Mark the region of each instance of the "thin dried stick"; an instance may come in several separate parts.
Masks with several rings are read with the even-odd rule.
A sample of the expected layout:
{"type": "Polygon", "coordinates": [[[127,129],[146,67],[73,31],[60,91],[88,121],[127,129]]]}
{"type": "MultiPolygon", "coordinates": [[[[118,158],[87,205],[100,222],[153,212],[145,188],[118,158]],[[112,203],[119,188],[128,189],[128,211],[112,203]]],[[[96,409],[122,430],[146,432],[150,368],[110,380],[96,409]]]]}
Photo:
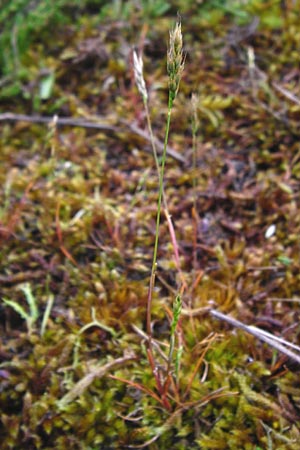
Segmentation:
{"type": "Polygon", "coordinates": [[[254,326],[248,326],[237,320],[216,310],[210,310],[210,315],[216,318],[224,321],[228,323],[237,328],[239,328],[251,334],[262,341],[266,343],[275,349],[284,354],[289,358],[300,364],[300,347],[297,346],[281,338],[276,337],[269,333],[254,326]],[[293,348],[299,352],[298,354],[286,347],[293,348]]]}
{"type": "MultiPolygon", "coordinates": [[[[85,119],[67,118],[63,118],[57,117],[56,126],[70,126],[101,130],[115,134],[123,131],[117,126],[99,122],[96,117],[95,121],[89,121],[85,119]]],[[[34,115],[32,116],[21,114],[7,113],[0,114],[0,122],[8,121],[15,122],[22,122],[48,124],[53,122],[53,117],[49,117],[34,115]]],[[[151,143],[151,139],[148,133],[132,123],[122,120],[121,119],[121,124],[126,126],[131,132],[151,143]]],[[[168,146],[166,151],[168,155],[179,162],[184,163],[186,159],[180,154],[168,146]]],[[[159,152],[162,153],[165,145],[155,137],[155,142],[159,152]]]]}
{"type": "Polygon", "coordinates": [[[58,402],[59,408],[64,408],[68,404],[72,402],[84,392],[96,378],[101,378],[112,370],[123,366],[136,359],[136,356],[133,354],[129,354],[122,357],[116,359],[104,365],[97,365],[91,368],[89,373],[76,383],[70,391],[58,402]]]}

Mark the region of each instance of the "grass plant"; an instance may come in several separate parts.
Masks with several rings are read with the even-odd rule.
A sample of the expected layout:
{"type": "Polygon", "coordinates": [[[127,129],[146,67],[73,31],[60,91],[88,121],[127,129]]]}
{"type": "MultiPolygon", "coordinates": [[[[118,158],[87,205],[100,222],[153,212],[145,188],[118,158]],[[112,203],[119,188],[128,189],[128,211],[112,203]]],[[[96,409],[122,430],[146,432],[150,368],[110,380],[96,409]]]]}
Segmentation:
{"type": "MultiPolygon", "coordinates": [[[[180,271],[176,239],[174,228],[168,211],[167,202],[164,191],[164,175],[166,162],[170,128],[172,108],[177,95],[184,66],[183,43],[181,27],[179,20],[170,32],[170,36],[169,47],[167,55],[167,71],[169,79],[168,100],[168,105],[164,144],[161,162],[159,164],[155,143],[148,104],[148,94],[143,74],[143,64],[142,57],[133,52],[133,63],[135,79],[137,87],[142,97],[156,166],[159,180],[157,206],[155,236],[153,255],[148,294],[146,320],[146,325],[148,337],[148,347],[147,351],[150,364],[155,377],[157,390],[162,397],[164,405],[167,409],[172,408],[167,398],[167,392],[173,368],[173,357],[175,341],[175,332],[179,319],[182,306],[181,294],[177,295],[174,301],[173,310],[173,317],[171,325],[169,350],[165,380],[162,380],[159,373],[153,352],[152,341],[152,322],[151,317],[152,311],[153,293],[155,285],[159,242],[161,211],[164,206],[174,250],[177,266],[180,271]]],[[[178,378],[179,363],[180,351],[178,351],[176,361],[176,373],[178,378]]]]}

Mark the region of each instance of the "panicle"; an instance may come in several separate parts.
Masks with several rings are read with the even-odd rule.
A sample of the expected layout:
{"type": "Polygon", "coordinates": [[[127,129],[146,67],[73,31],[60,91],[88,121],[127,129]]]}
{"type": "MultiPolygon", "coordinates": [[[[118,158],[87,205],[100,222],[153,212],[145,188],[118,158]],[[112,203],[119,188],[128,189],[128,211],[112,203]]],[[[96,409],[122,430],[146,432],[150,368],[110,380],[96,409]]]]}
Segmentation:
{"type": "Polygon", "coordinates": [[[169,78],[169,90],[172,101],[174,100],[176,96],[178,91],[181,78],[184,67],[184,60],[182,48],[183,47],[182,40],[181,23],[177,22],[173,30],[170,31],[170,41],[169,48],[167,56],[167,70],[169,78]]]}
{"type": "Polygon", "coordinates": [[[148,95],[144,78],[143,73],[143,62],[142,57],[138,55],[134,50],[133,53],[133,64],[135,81],[138,89],[142,97],[144,102],[146,102],[148,98],[148,95]]]}

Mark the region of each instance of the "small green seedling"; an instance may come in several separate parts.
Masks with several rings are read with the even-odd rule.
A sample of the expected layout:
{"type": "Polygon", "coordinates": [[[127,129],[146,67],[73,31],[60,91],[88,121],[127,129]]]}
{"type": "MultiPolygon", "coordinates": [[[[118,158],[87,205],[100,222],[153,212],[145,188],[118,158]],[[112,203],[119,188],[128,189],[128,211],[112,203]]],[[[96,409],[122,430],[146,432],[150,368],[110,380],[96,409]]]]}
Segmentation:
{"type": "Polygon", "coordinates": [[[31,334],[33,330],[33,326],[37,319],[39,315],[37,304],[36,300],[32,293],[30,284],[25,282],[20,288],[23,292],[25,296],[27,303],[29,307],[29,312],[24,309],[20,304],[15,301],[4,298],[2,299],[5,304],[9,306],[13,309],[25,320],[27,325],[28,333],[31,334]]]}

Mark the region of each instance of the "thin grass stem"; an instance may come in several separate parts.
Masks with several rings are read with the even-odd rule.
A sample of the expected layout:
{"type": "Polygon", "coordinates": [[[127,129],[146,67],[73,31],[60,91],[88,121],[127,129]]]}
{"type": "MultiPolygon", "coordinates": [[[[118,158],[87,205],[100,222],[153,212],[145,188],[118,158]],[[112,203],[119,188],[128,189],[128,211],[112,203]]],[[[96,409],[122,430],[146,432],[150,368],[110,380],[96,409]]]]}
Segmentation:
{"type": "Polygon", "coordinates": [[[157,265],[157,260],[159,237],[159,232],[160,222],[163,191],[164,172],[166,160],[166,152],[169,135],[170,126],[171,120],[171,114],[173,103],[171,95],[169,95],[168,108],[166,127],[162,160],[159,172],[159,188],[157,206],[156,224],[155,235],[155,239],[153,252],[153,256],[149,288],[147,310],[147,331],[151,342],[152,329],[151,331],[151,317],[152,303],[153,293],[155,282],[156,271],[157,265]]]}

